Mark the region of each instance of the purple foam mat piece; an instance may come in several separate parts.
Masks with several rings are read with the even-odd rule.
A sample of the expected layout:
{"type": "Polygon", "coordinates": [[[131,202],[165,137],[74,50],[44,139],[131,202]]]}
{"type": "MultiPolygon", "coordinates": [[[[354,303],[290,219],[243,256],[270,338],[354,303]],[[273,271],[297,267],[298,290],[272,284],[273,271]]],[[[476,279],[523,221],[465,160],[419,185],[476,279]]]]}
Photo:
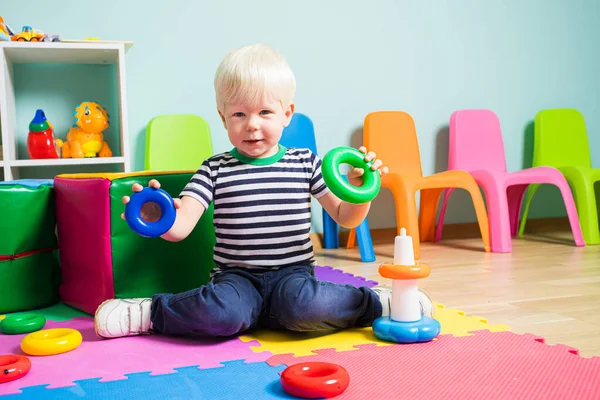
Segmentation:
{"type": "Polygon", "coordinates": [[[315,276],[320,280],[327,281],[340,284],[348,284],[352,285],[356,287],[364,286],[371,287],[375,286],[379,283],[368,279],[367,281],[364,277],[354,275],[334,268],[330,266],[315,266],[315,276]]]}
{"type": "MultiPolygon", "coordinates": [[[[253,352],[250,346],[260,345],[255,341],[245,343],[236,337],[229,339],[211,339],[195,337],[181,337],[158,335],[133,336],[107,340],[98,338],[94,332],[93,319],[89,317],[81,317],[62,322],[48,321],[44,329],[59,328],[73,328],[82,333],[83,341],[79,347],[67,353],[49,356],[28,356],[32,364],[31,371],[23,378],[0,385],[0,394],[19,393],[19,389],[24,387],[47,384],[49,388],[72,386],[75,380],[101,378],[100,382],[122,379],[126,379],[125,374],[144,372],[148,372],[152,375],[172,373],[178,368],[186,366],[197,365],[202,369],[222,366],[221,361],[244,360],[248,363],[265,361],[273,354],[269,352],[253,352]]],[[[16,354],[25,355],[20,348],[20,342],[25,335],[0,335],[0,354],[16,354]]]]}

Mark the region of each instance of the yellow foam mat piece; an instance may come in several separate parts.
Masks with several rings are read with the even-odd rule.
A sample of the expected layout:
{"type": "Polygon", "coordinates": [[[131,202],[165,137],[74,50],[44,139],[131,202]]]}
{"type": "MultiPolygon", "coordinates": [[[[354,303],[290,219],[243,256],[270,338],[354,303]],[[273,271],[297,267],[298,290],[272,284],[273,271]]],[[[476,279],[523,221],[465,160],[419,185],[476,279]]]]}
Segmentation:
{"type": "Polygon", "coordinates": [[[436,307],[434,317],[441,323],[441,330],[440,335],[449,334],[457,337],[464,336],[473,336],[473,331],[484,330],[495,332],[509,331],[510,329],[507,325],[501,324],[497,324],[489,325],[487,319],[477,316],[467,316],[465,312],[456,309],[446,308],[443,304],[435,303],[436,307]]]}
{"type": "Polygon", "coordinates": [[[6,315],[0,315],[0,320],[4,320],[2,319],[6,318],[6,315]]]}
{"type": "MultiPolygon", "coordinates": [[[[343,330],[332,333],[298,333],[281,331],[263,330],[256,331],[249,335],[240,336],[241,340],[245,342],[257,341],[260,345],[250,347],[253,351],[258,352],[268,351],[274,354],[285,354],[292,353],[296,356],[305,356],[315,354],[313,350],[333,348],[337,351],[354,351],[359,349],[353,346],[364,344],[375,344],[379,346],[387,346],[392,345],[396,343],[381,341],[375,336],[371,327],[366,328],[356,328],[343,330]]],[[[509,327],[501,324],[489,325],[486,319],[476,316],[468,316],[462,311],[445,307],[443,304],[436,303],[435,318],[441,323],[441,330],[440,335],[450,334],[454,336],[469,336],[473,335],[472,331],[483,330],[494,332],[509,331],[509,327]]]]}

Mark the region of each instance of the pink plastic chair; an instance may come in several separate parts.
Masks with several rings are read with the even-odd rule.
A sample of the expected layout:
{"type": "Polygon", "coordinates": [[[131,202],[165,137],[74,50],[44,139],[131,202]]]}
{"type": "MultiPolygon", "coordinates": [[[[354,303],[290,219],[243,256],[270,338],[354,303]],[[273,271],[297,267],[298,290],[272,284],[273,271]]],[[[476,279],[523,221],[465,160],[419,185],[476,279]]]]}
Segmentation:
{"type": "MultiPolygon", "coordinates": [[[[552,184],[558,187],[562,195],[576,245],[585,246],[572,193],[566,180],[557,168],[543,166],[535,167],[513,172],[507,172],[504,148],[500,123],[494,112],[487,110],[461,110],[453,113],[450,120],[449,135],[449,152],[448,169],[460,169],[469,172],[484,190],[488,211],[492,252],[509,253],[512,249],[512,236],[517,236],[522,199],[529,184],[539,183],[552,184]]],[[[447,189],[444,194],[443,203],[436,230],[435,241],[440,241],[447,202],[454,189],[447,189]]]]}

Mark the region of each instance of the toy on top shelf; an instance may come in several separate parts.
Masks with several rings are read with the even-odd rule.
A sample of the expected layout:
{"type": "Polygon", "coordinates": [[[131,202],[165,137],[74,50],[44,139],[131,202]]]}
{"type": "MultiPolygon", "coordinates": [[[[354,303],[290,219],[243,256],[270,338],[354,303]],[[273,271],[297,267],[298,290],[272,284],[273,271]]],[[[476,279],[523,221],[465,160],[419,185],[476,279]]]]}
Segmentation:
{"type": "Polygon", "coordinates": [[[61,42],[59,34],[44,34],[43,42],[61,42]]]}
{"type": "Polygon", "coordinates": [[[45,35],[41,32],[35,30],[30,26],[23,26],[22,32],[16,34],[10,37],[12,41],[31,42],[39,42],[43,40],[45,35]]]}
{"type": "Polygon", "coordinates": [[[31,159],[47,159],[60,158],[60,149],[63,145],[63,141],[55,138],[53,126],[47,119],[43,110],[38,109],[34,117],[29,125],[29,131],[27,141],[27,148],[28,154],[31,159]]]}
{"type": "Polygon", "coordinates": [[[393,280],[392,289],[392,302],[389,316],[381,317],[374,321],[373,328],[375,335],[382,340],[404,343],[429,342],[438,336],[441,329],[440,323],[435,319],[422,315],[420,308],[417,280],[428,277],[430,273],[430,267],[426,264],[415,264],[412,237],[406,235],[406,229],[401,227],[400,236],[395,237],[394,256],[394,263],[385,263],[380,266],[379,271],[380,275],[393,280]]]}
{"type": "Polygon", "coordinates": [[[57,34],[48,34],[42,31],[33,28],[27,25],[22,27],[22,31],[18,33],[14,33],[4,22],[0,16],[0,40],[8,41],[27,42],[59,42],[61,37],[57,34]]]}
{"type": "Polygon", "coordinates": [[[108,145],[104,140],[102,132],[109,127],[109,116],[105,109],[97,103],[84,101],[76,107],[74,114],[75,120],[66,137],[66,141],[63,145],[62,156],[64,158],[105,157],[112,157],[112,151],[108,145]]]}
{"type": "Polygon", "coordinates": [[[10,27],[6,24],[5,23],[2,17],[0,15],[0,41],[11,41],[11,38],[14,34],[10,27]]]}

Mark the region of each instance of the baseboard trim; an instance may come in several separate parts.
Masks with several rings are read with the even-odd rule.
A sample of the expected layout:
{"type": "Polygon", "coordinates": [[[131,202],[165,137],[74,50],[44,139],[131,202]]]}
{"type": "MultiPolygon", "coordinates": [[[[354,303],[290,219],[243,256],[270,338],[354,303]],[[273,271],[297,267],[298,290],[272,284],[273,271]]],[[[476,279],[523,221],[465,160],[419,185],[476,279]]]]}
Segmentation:
{"type": "MultiPolygon", "coordinates": [[[[570,225],[567,217],[554,217],[550,218],[528,219],[526,226],[525,233],[532,234],[545,232],[566,231],[570,231],[570,225]]],[[[442,237],[446,239],[459,239],[476,238],[481,237],[480,231],[478,223],[467,223],[445,224],[443,230],[442,237]]],[[[373,245],[392,243],[397,233],[397,228],[392,228],[370,229],[373,245]]],[[[314,250],[318,250],[322,249],[323,237],[323,233],[314,233],[310,235],[313,243],[314,250]]],[[[340,247],[346,247],[349,233],[349,230],[340,230],[339,237],[339,243],[340,247]]]]}

